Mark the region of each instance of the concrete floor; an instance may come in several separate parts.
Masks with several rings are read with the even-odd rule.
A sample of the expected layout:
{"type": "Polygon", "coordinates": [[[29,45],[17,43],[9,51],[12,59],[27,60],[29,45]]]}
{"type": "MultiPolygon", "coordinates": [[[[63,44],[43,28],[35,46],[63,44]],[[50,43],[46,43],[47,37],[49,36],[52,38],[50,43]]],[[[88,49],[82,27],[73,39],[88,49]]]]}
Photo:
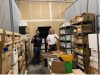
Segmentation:
{"type": "Polygon", "coordinates": [[[39,65],[33,65],[31,64],[29,65],[28,74],[42,74],[42,65],[41,64],[39,65]]]}

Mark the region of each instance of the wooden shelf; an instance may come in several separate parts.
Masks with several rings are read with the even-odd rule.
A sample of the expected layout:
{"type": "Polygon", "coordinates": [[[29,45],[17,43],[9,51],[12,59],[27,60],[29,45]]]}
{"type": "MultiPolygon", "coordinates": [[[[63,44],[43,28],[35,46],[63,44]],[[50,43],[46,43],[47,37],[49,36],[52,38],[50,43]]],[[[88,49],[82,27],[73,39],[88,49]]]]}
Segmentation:
{"type": "Polygon", "coordinates": [[[19,41],[14,41],[14,43],[19,43],[21,41],[17,40],[19,41]]]}
{"type": "Polygon", "coordinates": [[[12,32],[10,31],[5,31],[6,33],[6,35],[12,35],[12,32]]]}
{"type": "Polygon", "coordinates": [[[14,33],[15,36],[20,36],[22,34],[17,33],[14,33]]]}
{"type": "Polygon", "coordinates": [[[13,41],[8,41],[10,42],[7,42],[4,44],[5,46],[13,44],[13,41]]]}
{"type": "MultiPolygon", "coordinates": [[[[18,43],[20,46],[22,43],[24,48],[24,40],[21,36],[22,35],[18,33],[14,33],[10,31],[4,31],[1,29],[0,28],[0,33],[4,34],[0,36],[2,36],[1,39],[3,40],[0,42],[4,44],[1,46],[0,45],[0,49],[3,49],[6,45],[8,47],[8,51],[4,52],[2,51],[1,55],[0,53],[2,59],[0,61],[3,63],[0,63],[0,68],[1,66],[0,71],[1,69],[0,74],[4,73],[13,74],[11,71],[12,70],[11,67],[12,69],[15,65],[13,64],[15,64],[13,59],[12,61],[13,53],[14,49],[13,51],[14,48],[13,45],[14,47],[15,43],[18,43]],[[7,69],[3,67],[5,67],[6,65],[7,69]],[[18,38],[21,40],[16,39],[18,38]],[[14,37],[14,41],[13,39],[14,37]],[[9,36],[10,36],[10,37],[9,38],[9,36]],[[6,62],[7,62],[7,63],[6,64],[6,62]],[[3,66],[2,67],[2,65],[3,65],[3,66]],[[3,70],[3,71],[2,72],[2,70],[3,70]]],[[[24,49],[23,50],[21,45],[18,50],[18,52],[21,51],[25,52],[24,51],[24,49]]],[[[23,57],[24,58],[24,54],[23,57]]],[[[17,59],[15,60],[17,61],[17,59]]],[[[26,59],[22,59],[24,60],[26,59]]],[[[15,48],[16,48],[16,47],[15,46],[15,48]]],[[[18,53],[18,55],[19,55],[19,54],[18,53]]],[[[19,57],[19,59],[20,59],[20,58],[19,57]]],[[[18,63],[19,62],[17,62],[17,63],[18,63]]],[[[24,64],[24,63],[23,62],[23,64],[24,64]]],[[[17,70],[17,69],[16,68],[16,70],[17,70]]]]}

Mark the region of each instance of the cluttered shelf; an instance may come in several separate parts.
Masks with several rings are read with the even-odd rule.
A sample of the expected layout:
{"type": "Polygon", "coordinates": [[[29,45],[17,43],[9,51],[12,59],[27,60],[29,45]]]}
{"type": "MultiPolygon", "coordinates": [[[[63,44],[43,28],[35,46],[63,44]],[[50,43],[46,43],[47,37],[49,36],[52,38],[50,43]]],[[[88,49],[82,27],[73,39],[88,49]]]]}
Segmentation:
{"type": "Polygon", "coordinates": [[[80,25],[84,25],[92,23],[94,21],[81,21],[79,22],[73,23],[70,25],[75,25],[76,26],[80,25]]]}
{"type": "Polygon", "coordinates": [[[71,20],[71,24],[73,25],[77,25],[90,23],[94,21],[96,19],[94,17],[96,16],[92,13],[84,13],[82,14],[79,16],[79,15],[75,17],[75,18],[71,20]]]}
{"type": "Polygon", "coordinates": [[[0,43],[2,43],[2,46],[1,44],[0,48],[2,51],[2,53],[0,54],[2,58],[1,62],[3,63],[0,63],[1,68],[0,71],[1,69],[0,74],[19,74],[19,70],[18,72],[19,68],[19,61],[18,63],[19,58],[19,54],[18,53],[22,54],[19,52],[22,52],[23,59],[24,57],[24,53],[23,55],[24,51],[23,53],[24,49],[24,41],[22,37],[21,38],[21,34],[17,33],[14,33],[10,31],[6,31],[2,30],[3,31],[0,30],[1,33],[2,31],[2,36],[0,32],[0,41],[1,39],[0,43]]]}
{"type": "MultiPolygon", "coordinates": [[[[95,31],[94,28],[95,30],[94,25],[94,14],[89,13],[87,14],[88,13],[85,13],[81,14],[81,16],[78,16],[72,20],[72,25],[74,26],[73,29],[74,34],[73,32],[74,38],[74,46],[76,47],[73,52],[75,55],[79,56],[79,55],[83,57],[84,57],[84,59],[80,61],[84,61],[84,65],[82,66],[80,63],[76,62],[76,66],[78,67],[87,73],[89,73],[89,67],[88,63],[89,65],[88,59],[89,61],[89,53],[90,53],[88,49],[89,49],[88,44],[88,34],[90,34],[94,32],[95,31]]],[[[77,58],[78,60],[78,57],[74,57],[77,58]]]]}

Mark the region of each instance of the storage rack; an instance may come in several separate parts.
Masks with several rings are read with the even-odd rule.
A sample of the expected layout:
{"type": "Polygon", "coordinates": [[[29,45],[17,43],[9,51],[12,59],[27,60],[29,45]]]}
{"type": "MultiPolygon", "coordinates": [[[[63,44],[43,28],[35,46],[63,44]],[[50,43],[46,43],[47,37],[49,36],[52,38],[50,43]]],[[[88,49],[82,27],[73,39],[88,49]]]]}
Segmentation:
{"type": "Polygon", "coordinates": [[[73,43],[72,38],[73,37],[72,30],[72,26],[64,26],[66,27],[61,27],[60,30],[60,41],[61,45],[60,46],[60,50],[62,50],[67,53],[72,53],[73,49],[72,51],[73,47],[73,43]]]}
{"type": "MultiPolygon", "coordinates": [[[[4,30],[0,29],[0,49],[2,49],[2,45],[3,45],[2,41],[3,35],[3,31],[4,30]]],[[[1,62],[2,58],[2,50],[0,50],[0,73],[2,73],[2,60],[1,62]]]]}
{"type": "Polygon", "coordinates": [[[13,38],[13,33],[9,31],[2,31],[4,32],[2,36],[2,49],[1,47],[2,53],[2,61],[1,59],[2,65],[2,70],[1,74],[6,74],[10,72],[8,71],[12,71],[13,73],[12,66],[12,57],[13,47],[13,43],[12,36],[13,38]]]}
{"type": "MultiPolygon", "coordinates": [[[[28,35],[24,35],[28,38],[26,39],[25,40],[25,58],[26,64],[27,70],[30,63],[31,63],[31,59],[30,50],[30,40],[28,35]]],[[[23,35],[23,37],[24,37],[24,36],[23,35]]]]}
{"type": "Polygon", "coordinates": [[[88,44],[88,34],[94,33],[95,31],[95,27],[94,23],[95,19],[94,14],[90,13],[84,13],[82,14],[80,15],[82,16],[77,16],[76,18],[72,20],[73,29],[74,39],[74,48],[73,46],[74,50],[73,52],[74,56],[74,62],[76,67],[82,69],[84,72],[89,73],[89,64],[90,60],[89,62],[90,50],[88,44]]]}
{"type": "MultiPolygon", "coordinates": [[[[17,33],[12,33],[14,32],[7,31],[0,29],[0,50],[1,48],[0,53],[0,74],[17,74],[17,71],[19,67],[18,68],[19,63],[18,62],[19,60],[18,61],[16,56],[13,55],[17,55],[17,49],[18,51],[22,51],[25,52],[23,50],[24,48],[23,49],[20,47],[24,47],[24,43],[24,41],[22,37],[21,39],[21,35],[17,33]],[[23,44],[23,46],[19,46],[22,44],[23,44]],[[18,66],[17,64],[18,63],[18,66]]],[[[23,75],[25,73],[24,71],[23,75]]],[[[24,53],[23,55],[24,58],[24,53]]],[[[19,57],[17,58],[19,59],[19,57]]],[[[18,73],[19,75],[19,72],[18,73]]]]}
{"type": "Polygon", "coordinates": [[[22,34],[16,33],[14,33],[14,48],[17,49],[18,53],[18,74],[24,74],[26,69],[26,65],[25,56],[25,42],[21,35],[22,34]]]}

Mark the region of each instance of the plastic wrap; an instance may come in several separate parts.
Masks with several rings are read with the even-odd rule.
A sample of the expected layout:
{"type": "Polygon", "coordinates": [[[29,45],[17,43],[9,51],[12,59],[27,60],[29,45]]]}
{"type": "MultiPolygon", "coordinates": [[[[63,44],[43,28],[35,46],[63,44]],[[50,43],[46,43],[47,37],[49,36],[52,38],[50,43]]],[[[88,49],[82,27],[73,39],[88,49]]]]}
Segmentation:
{"type": "Polygon", "coordinates": [[[10,9],[10,5],[9,0],[0,0],[0,28],[11,31],[11,18],[13,14],[13,22],[15,32],[18,32],[19,30],[19,24],[20,16],[20,12],[14,0],[12,0],[12,5],[13,13],[12,15],[10,9]]]}

